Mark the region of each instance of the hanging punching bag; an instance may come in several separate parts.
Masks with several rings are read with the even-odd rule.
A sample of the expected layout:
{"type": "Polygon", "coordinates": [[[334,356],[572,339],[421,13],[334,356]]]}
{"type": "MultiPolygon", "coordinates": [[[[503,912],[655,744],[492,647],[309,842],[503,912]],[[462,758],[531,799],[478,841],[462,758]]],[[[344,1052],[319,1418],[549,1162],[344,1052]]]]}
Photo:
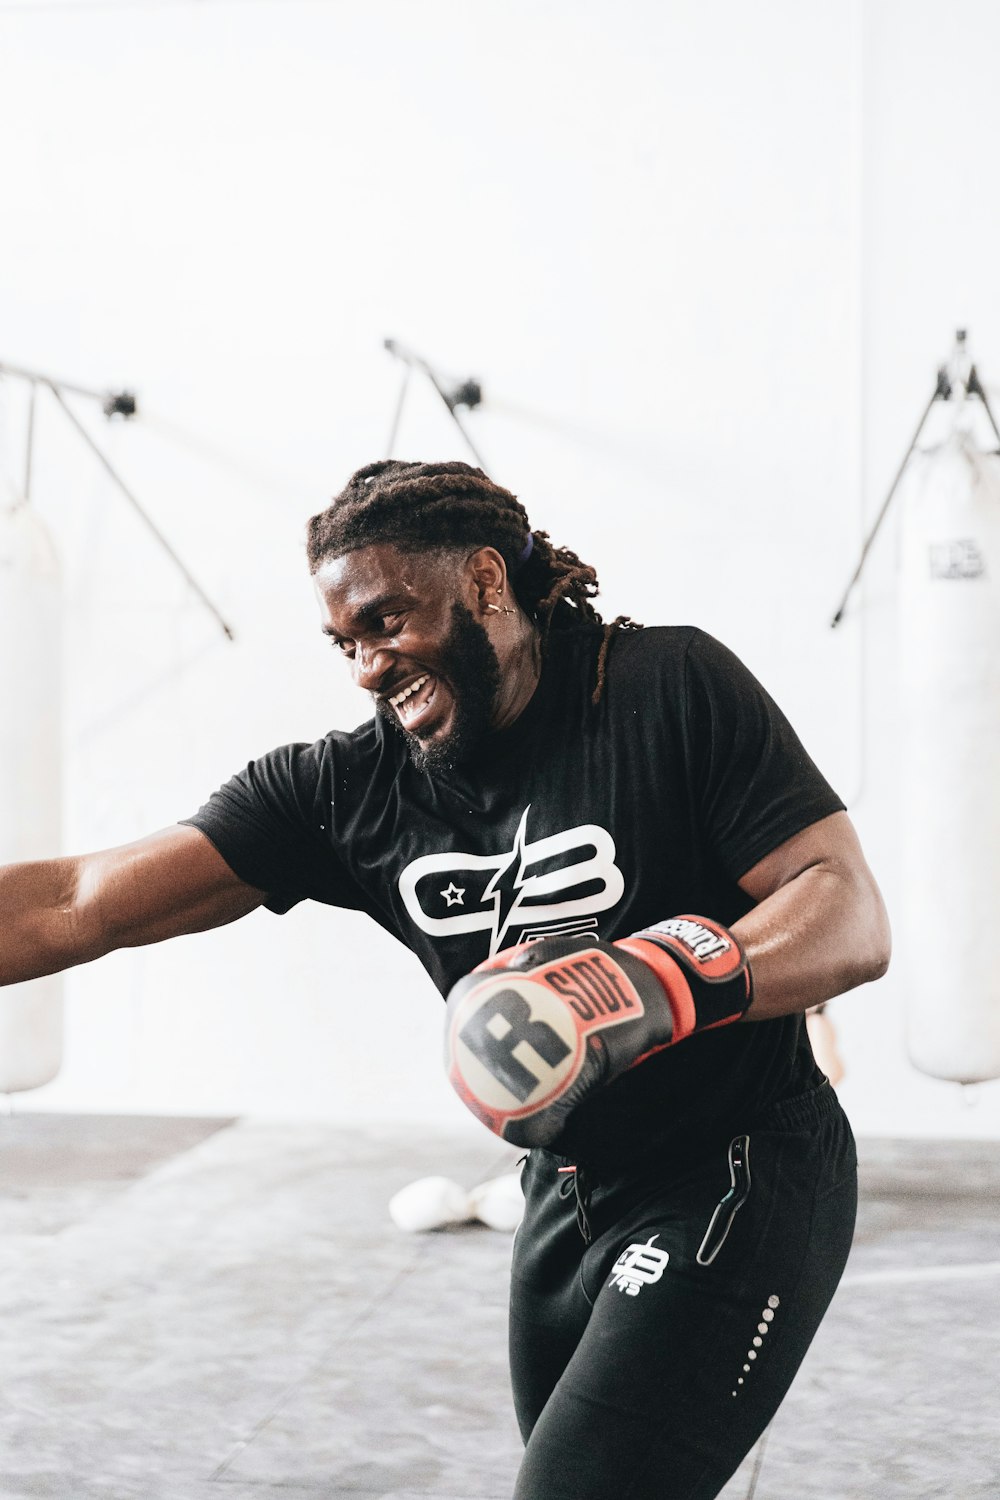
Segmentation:
{"type": "MultiPolygon", "coordinates": [[[[57,558],[45,528],[28,504],[0,510],[0,864],[52,856],[59,852],[61,831],[60,657],[61,612],[57,558]]],[[[62,981],[58,975],[0,989],[0,1092],[14,1092],[38,1087],[54,1078],[60,1067],[62,1047],[62,981]]]]}
{"type": "Polygon", "coordinates": [[[899,620],[901,663],[902,920],[900,924],[907,969],[905,980],[907,1048],[914,1066],[934,1077],[968,1083],[1000,1077],[1000,977],[995,936],[1000,908],[1000,456],[982,451],[967,432],[956,429],[942,444],[913,458],[903,507],[899,620]]]}

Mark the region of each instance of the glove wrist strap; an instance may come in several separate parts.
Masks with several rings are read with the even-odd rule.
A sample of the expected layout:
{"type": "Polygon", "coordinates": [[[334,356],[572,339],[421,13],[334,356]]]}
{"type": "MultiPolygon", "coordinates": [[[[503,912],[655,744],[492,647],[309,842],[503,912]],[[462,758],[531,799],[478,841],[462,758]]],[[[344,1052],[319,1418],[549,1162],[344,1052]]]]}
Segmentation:
{"type": "Polygon", "coordinates": [[[725,927],[707,918],[685,916],[671,919],[614,943],[651,967],[664,990],[674,1018],[673,1043],[697,1032],[736,1022],[746,1013],[752,998],[752,981],[748,961],[737,937],[725,927]]]}

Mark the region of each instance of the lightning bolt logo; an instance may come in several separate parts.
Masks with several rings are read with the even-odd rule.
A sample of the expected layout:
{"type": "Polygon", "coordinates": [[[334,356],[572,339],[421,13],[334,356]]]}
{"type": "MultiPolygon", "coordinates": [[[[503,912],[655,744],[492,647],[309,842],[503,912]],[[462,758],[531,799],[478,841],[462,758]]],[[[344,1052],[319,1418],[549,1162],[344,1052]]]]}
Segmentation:
{"type": "Polygon", "coordinates": [[[548,930],[570,930],[565,924],[595,926],[594,916],[615,906],[624,895],[624,877],[616,862],[615,842],[609,831],[597,824],[579,824],[530,841],[527,829],[530,804],[522,813],[511,845],[497,852],[452,850],[421,855],[407,863],[398,877],[398,890],[408,917],[421,932],[441,938],[473,933],[488,934],[490,956],[517,937],[510,932],[516,917],[521,916],[520,926],[537,936],[548,930]],[[427,881],[426,898],[431,904],[424,909],[421,884],[427,881]],[[449,904],[455,910],[441,910],[441,897],[449,904]],[[479,900],[472,893],[482,890],[479,900]]]}
{"type": "Polygon", "coordinates": [[[494,916],[490,947],[490,956],[504,947],[504,939],[512,918],[521,904],[526,877],[526,830],[530,803],[522,815],[515,837],[509,860],[496,872],[483,892],[483,905],[492,900],[494,904],[494,916]]]}

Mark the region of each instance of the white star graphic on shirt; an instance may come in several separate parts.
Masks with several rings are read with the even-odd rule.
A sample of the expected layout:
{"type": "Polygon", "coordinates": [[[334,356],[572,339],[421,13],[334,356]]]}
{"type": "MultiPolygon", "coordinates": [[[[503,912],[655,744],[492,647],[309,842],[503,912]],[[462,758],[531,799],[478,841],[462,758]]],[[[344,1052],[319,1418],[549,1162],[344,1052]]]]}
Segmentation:
{"type": "Polygon", "coordinates": [[[464,905],[464,892],[465,888],[457,888],[452,881],[448,887],[439,893],[446,901],[448,906],[459,905],[464,905]]]}

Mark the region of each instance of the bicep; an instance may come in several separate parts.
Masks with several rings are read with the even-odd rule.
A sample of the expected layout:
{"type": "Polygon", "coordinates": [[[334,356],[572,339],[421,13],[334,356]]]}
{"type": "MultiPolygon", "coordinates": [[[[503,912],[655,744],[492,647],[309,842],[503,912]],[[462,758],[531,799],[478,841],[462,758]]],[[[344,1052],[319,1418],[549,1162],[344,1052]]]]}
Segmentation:
{"type": "Polygon", "coordinates": [[[847,813],[840,812],[811,824],[760,860],[740,879],[740,886],[757,904],[732,927],[745,946],[754,973],[756,994],[751,1020],[803,1009],[883,974],[888,963],[891,939],[884,903],[847,813]]]}
{"type": "Polygon", "coordinates": [[[267,894],[239,879],[204,834],[194,827],[177,825],[125,846],[82,857],[79,864],[73,908],[74,922],[94,956],[117,948],[143,945],[224,925],[248,914],[263,902],[267,894]]]}
{"type": "Polygon", "coordinates": [[[758,904],[811,868],[819,868],[861,885],[875,884],[853,825],[846,812],[836,812],[811,824],[780,844],[751,867],[738,881],[741,888],[758,904]]]}

